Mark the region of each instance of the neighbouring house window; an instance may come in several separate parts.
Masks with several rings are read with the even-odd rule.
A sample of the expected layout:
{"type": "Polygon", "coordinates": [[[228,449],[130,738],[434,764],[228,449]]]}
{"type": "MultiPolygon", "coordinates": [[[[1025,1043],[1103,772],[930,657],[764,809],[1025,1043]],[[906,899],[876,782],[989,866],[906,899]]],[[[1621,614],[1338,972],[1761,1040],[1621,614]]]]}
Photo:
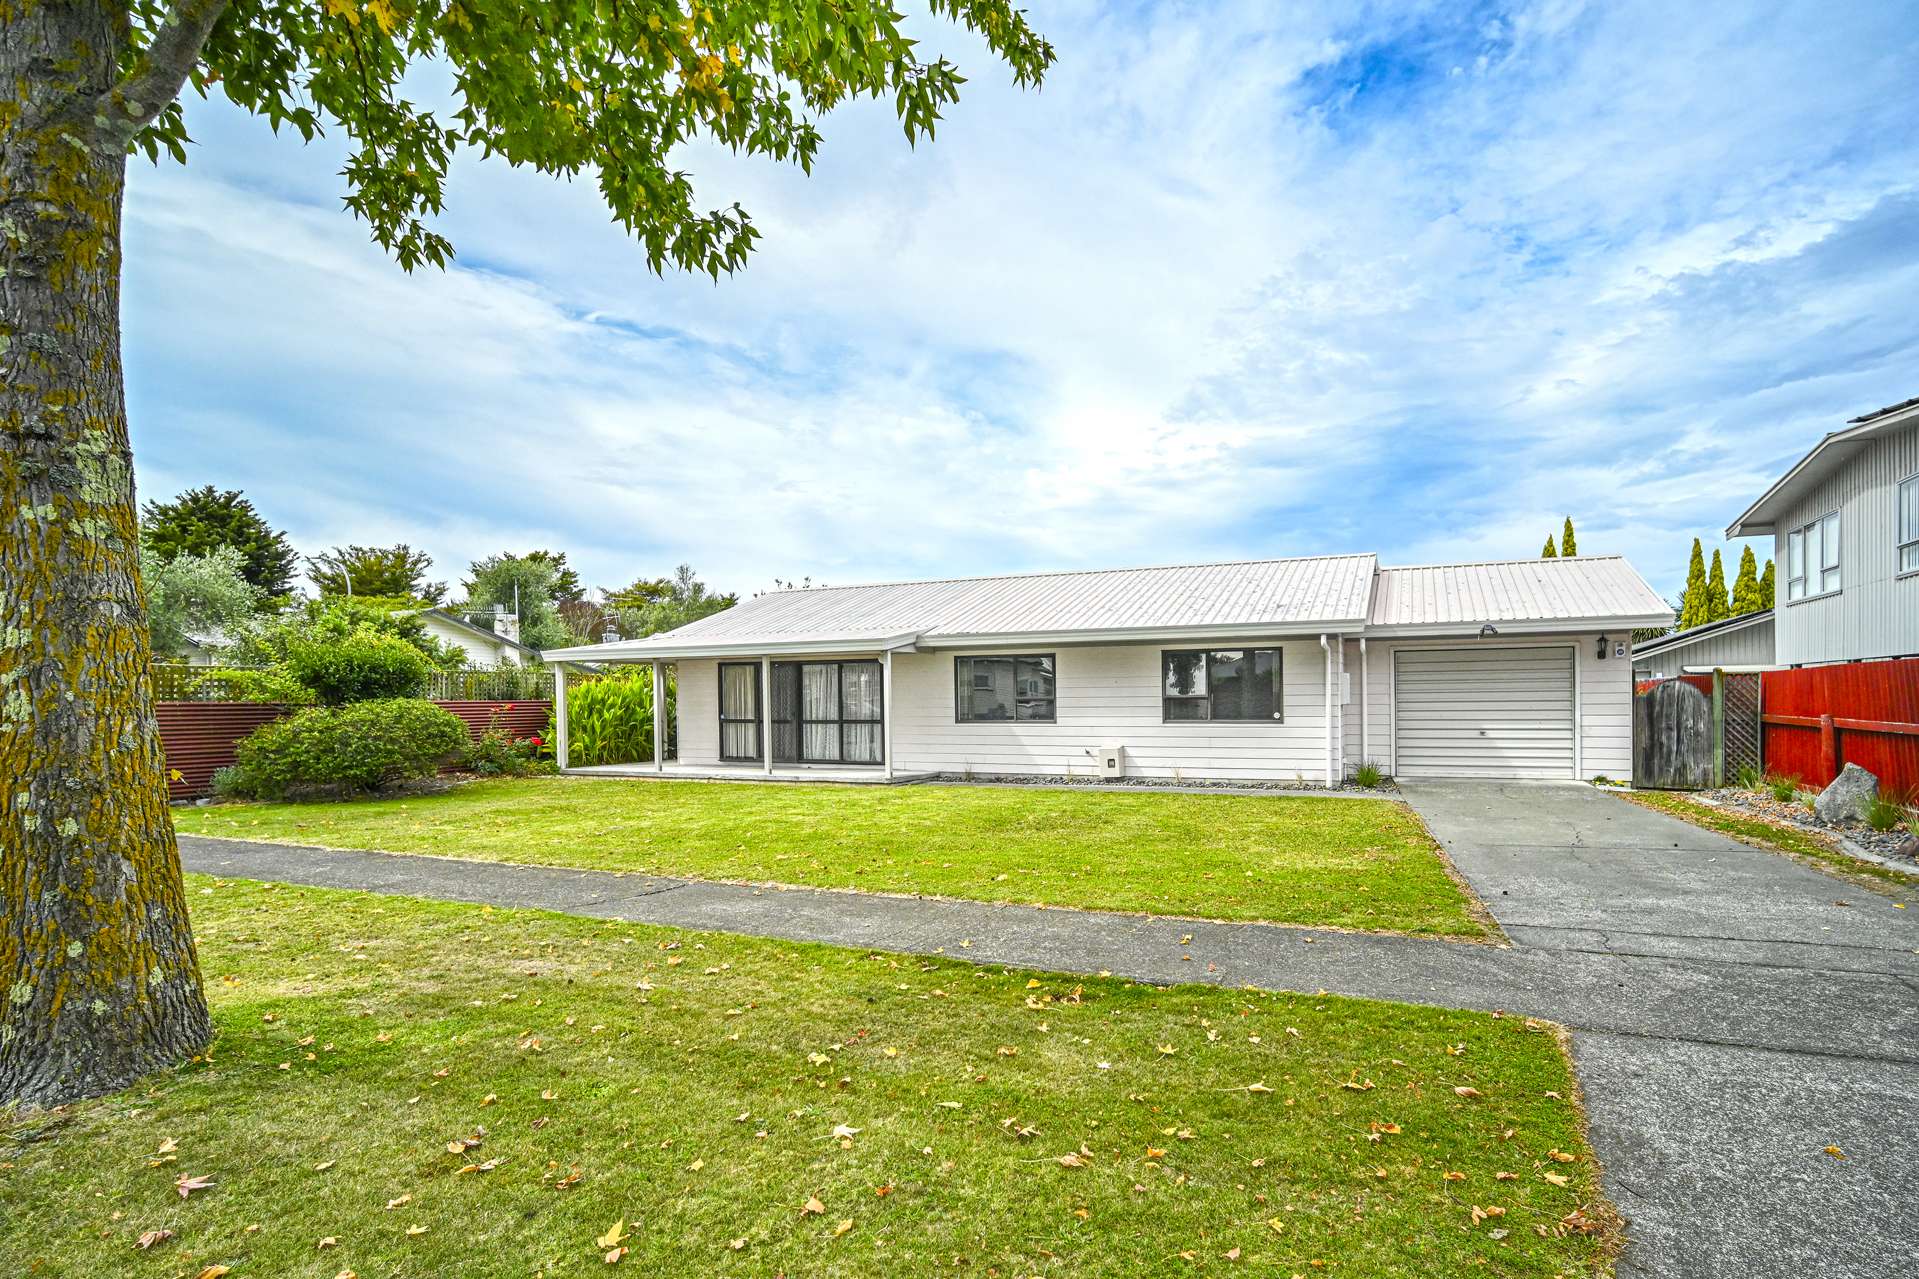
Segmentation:
{"type": "Polygon", "coordinates": [[[1840,545],[1840,515],[1835,512],[1789,533],[1787,541],[1787,600],[1791,601],[1839,590],[1841,586],[1840,545]]]}
{"type": "Polygon", "coordinates": [[[1214,650],[1166,651],[1162,653],[1163,720],[1168,721],[1278,721],[1283,719],[1282,681],[1284,652],[1276,647],[1214,650]]]}
{"type": "Polygon", "coordinates": [[[1902,481],[1898,488],[1898,571],[1903,572],[1919,570],[1919,474],[1902,481]]]}
{"type": "Polygon", "coordinates": [[[1056,720],[1056,660],[1052,654],[955,658],[957,722],[1010,721],[1052,722],[1056,720]]]}
{"type": "Polygon", "coordinates": [[[719,666],[720,758],[729,761],[758,761],[762,758],[760,735],[760,666],[756,663],[723,663],[719,666]]]}

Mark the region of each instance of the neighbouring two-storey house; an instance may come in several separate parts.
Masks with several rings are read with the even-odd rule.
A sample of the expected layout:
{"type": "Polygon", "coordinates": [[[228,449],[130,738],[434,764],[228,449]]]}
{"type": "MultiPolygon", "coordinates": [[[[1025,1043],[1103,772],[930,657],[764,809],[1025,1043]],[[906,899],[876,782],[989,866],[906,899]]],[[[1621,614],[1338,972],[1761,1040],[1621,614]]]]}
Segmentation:
{"type": "Polygon", "coordinates": [[[1798,665],[1919,655],[1919,397],[1851,420],[1844,429],[1828,434],[1727,528],[1727,537],[1773,536],[1779,572],[1773,626],[1776,663],[1798,665]]]}

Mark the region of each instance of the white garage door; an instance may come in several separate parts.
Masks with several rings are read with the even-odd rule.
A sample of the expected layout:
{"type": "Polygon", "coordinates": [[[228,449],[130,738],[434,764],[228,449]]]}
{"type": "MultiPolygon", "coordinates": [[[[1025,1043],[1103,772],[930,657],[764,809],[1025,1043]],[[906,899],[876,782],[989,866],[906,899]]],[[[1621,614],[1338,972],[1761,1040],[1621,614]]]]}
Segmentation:
{"type": "Polygon", "coordinates": [[[1571,647],[1476,647],[1451,649],[1407,649],[1395,651],[1394,685],[1397,774],[1404,777],[1570,778],[1574,776],[1574,655],[1571,647]]]}

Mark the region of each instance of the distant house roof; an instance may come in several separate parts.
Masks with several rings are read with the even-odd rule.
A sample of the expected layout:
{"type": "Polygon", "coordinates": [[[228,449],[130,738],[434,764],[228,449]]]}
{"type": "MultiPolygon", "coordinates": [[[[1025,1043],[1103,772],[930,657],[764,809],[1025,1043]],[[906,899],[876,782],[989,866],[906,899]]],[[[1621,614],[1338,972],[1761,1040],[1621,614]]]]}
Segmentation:
{"type": "Polygon", "coordinates": [[[473,624],[439,607],[418,610],[416,616],[429,616],[482,638],[536,658],[541,656],[540,651],[517,641],[500,635],[494,631],[473,624]]]}
{"type": "Polygon", "coordinates": [[[1375,628],[1440,630],[1495,621],[1572,629],[1573,624],[1648,625],[1669,623],[1672,611],[1627,564],[1614,556],[1381,570],[1372,554],[1352,554],[1223,563],[966,578],[770,592],[670,632],[641,639],[548,651],[547,660],[622,660],[739,654],[819,653],[1051,643],[1242,639],[1327,632],[1357,634],[1375,628]]]}
{"type": "Polygon", "coordinates": [[[1617,556],[1575,556],[1381,569],[1370,615],[1373,628],[1447,627],[1473,624],[1590,622],[1616,626],[1637,618],[1670,618],[1670,608],[1626,560],[1617,556]]]}
{"type": "Polygon", "coordinates": [[[1834,473],[1885,434],[1919,426],[1919,396],[1852,419],[1845,428],[1826,435],[1725,530],[1728,537],[1749,537],[1775,533],[1777,521],[1803,494],[1834,473]]]}
{"type": "Polygon", "coordinates": [[[1773,620],[1773,610],[1767,609],[1708,623],[1641,642],[1633,647],[1632,654],[1634,660],[1663,653],[1702,641],[1762,624],[1770,625],[1773,620]]]}

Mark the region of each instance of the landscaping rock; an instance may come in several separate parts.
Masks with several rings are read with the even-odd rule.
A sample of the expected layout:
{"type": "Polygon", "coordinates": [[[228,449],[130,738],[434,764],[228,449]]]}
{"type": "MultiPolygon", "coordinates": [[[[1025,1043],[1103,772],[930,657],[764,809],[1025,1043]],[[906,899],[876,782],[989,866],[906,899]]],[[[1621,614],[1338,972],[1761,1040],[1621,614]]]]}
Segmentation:
{"type": "Polygon", "coordinates": [[[1892,851],[1892,855],[1910,861],[1919,862],[1919,836],[1909,836],[1892,851]]]}
{"type": "Polygon", "coordinates": [[[1847,763],[1840,775],[1815,799],[1814,810],[1820,820],[1829,825],[1864,821],[1867,806],[1878,794],[1878,780],[1874,774],[1855,764],[1847,763]]]}

